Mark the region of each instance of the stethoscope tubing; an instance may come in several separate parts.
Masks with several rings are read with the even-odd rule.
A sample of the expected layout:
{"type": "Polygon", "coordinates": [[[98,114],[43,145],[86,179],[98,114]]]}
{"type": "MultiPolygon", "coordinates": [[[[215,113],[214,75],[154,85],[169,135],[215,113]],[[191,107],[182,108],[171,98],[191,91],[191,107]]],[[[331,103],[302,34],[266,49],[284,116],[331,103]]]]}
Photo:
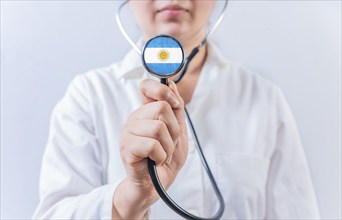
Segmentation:
{"type": "MultiPolygon", "coordinates": [[[[199,153],[202,164],[208,176],[215,193],[218,199],[220,205],[218,210],[215,215],[209,218],[205,218],[196,216],[189,212],[185,210],[172,200],[171,198],[162,186],[162,185],[158,177],[157,169],[154,161],[148,158],[148,168],[150,175],[152,181],[156,190],[163,201],[175,212],[186,219],[197,220],[205,220],[220,219],[224,213],[225,207],[225,203],[222,195],[213,176],[209,166],[207,162],[201,147],[195,130],[189,114],[185,107],[185,112],[187,117],[188,123],[190,126],[193,134],[196,141],[196,148],[199,153]]],[[[163,80],[162,83],[167,85],[167,81],[163,80]]]]}
{"type": "MultiPolygon", "coordinates": [[[[189,125],[190,125],[193,136],[196,142],[196,148],[200,156],[203,167],[204,167],[219,202],[219,208],[213,217],[208,218],[204,218],[196,216],[192,214],[185,210],[173,201],[167,193],[163,187],[158,177],[157,169],[154,161],[148,158],[148,168],[151,179],[157,192],[163,201],[174,211],[181,216],[187,219],[202,220],[216,219],[220,219],[224,213],[225,207],[225,203],[222,195],[218,187],[214,177],[210,169],[203,152],[200,144],[194,127],[189,114],[186,108],[185,109],[186,117],[189,125]]],[[[184,66],[182,71],[179,77],[175,81],[175,83],[179,83],[187,71],[189,65],[191,61],[200,50],[206,43],[208,38],[212,35],[221,22],[223,18],[228,4],[228,0],[225,0],[224,6],[217,20],[211,29],[207,33],[205,37],[199,45],[193,49],[189,56],[185,60],[184,66]]],[[[116,20],[118,24],[120,30],[123,35],[126,39],[137,52],[140,56],[143,54],[142,50],[137,46],[127,33],[122,23],[121,18],[121,11],[124,6],[129,2],[127,0],[119,6],[116,16],[116,20]]],[[[167,85],[167,78],[161,78],[161,83],[162,83],[167,85]]]]}

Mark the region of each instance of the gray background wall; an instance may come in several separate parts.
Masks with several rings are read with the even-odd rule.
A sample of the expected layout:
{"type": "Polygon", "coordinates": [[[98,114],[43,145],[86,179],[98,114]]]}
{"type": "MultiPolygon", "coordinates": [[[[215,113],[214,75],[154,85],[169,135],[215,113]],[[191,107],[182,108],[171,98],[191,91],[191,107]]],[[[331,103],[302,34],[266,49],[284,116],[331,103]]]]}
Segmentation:
{"type": "MultiPolygon", "coordinates": [[[[25,219],[30,218],[38,202],[38,182],[41,159],[47,138],[50,115],[53,107],[62,96],[69,82],[75,75],[93,68],[105,66],[120,59],[130,47],[119,33],[115,21],[115,12],[119,1],[1,1],[1,6],[1,219],[25,219]]],[[[341,1],[231,1],[227,14],[214,39],[230,60],[241,63],[267,77],[279,85],[283,89],[296,117],[309,162],[321,212],[323,219],[341,219],[341,1]]],[[[134,36],[138,36],[139,32],[131,21],[127,21],[134,36]]]]}

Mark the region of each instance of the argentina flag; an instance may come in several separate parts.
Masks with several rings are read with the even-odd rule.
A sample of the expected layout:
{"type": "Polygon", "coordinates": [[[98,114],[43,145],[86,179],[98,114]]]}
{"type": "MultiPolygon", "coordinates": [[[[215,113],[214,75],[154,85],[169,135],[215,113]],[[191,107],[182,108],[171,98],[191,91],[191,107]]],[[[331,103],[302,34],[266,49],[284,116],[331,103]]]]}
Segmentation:
{"type": "Polygon", "coordinates": [[[165,77],[170,76],[175,74],[182,68],[184,59],[184,52],[181,45],[178,41],[171,37],[162,35],[154,38],[147,42],[143,54],[143,58],[144,64],[148,71],[161,77],[165,77]]]}

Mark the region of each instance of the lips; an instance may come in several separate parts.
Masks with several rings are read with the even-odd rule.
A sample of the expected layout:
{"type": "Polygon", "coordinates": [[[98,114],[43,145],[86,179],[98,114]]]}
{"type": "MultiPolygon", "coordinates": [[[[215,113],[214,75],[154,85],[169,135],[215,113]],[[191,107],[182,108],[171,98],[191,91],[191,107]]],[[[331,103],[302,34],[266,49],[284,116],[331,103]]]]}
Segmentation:
{"type": "Polygon", "coordinates": [[[160,12],[169,10],[173,10],[177,11],[178,10],[182,10],[186,11],[186,9],[178,5],[171,5],[164,7],[161,9],[157,11],[160,12]]]}
{"type": "Polygon", "coordinates": [[[162,13],[166,14],[170,16],[176,16],[181,14],[185,12],[188,12],[188,10],[178,5],[171,5],[164,7],[159,10],[157,10],[157,13],[162,13]]]}

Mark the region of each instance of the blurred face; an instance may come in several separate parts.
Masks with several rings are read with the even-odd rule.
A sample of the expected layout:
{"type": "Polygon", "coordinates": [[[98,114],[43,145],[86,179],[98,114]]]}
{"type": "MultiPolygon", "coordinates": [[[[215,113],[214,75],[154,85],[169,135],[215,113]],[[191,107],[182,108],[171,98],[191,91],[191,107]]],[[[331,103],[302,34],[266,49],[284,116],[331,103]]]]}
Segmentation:
{"type": "Polygon", "coordinates": [[[198,39],[202,40],[205,35],[208,21],[215,5],[216,0],[130,0],[129,3],[130,7],[134,14],[137,22],[143,32],[143,36],[145,41],[157,35],[164,34],[173,36],[179,40],[184,44],[194,43],[198,43],[198,39]]]}

